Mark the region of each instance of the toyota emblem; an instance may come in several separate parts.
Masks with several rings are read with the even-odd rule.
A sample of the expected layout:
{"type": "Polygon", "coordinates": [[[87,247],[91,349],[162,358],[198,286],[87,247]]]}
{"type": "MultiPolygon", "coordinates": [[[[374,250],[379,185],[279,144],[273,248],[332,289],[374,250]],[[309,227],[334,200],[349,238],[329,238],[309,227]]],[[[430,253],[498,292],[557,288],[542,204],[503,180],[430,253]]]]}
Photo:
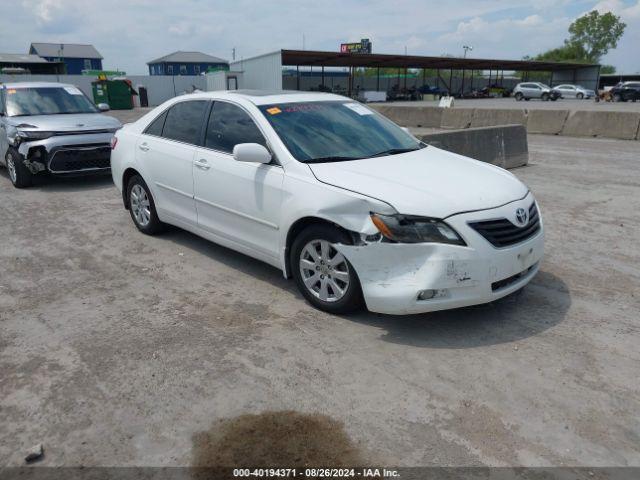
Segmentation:
{"type": "Polygon", "coordinates": [[[529,217],[527,210],[523,208],[518,208],[515,213],[515,215],[516,221],[519,226],[524,226],[528,223],[529,217]]]}

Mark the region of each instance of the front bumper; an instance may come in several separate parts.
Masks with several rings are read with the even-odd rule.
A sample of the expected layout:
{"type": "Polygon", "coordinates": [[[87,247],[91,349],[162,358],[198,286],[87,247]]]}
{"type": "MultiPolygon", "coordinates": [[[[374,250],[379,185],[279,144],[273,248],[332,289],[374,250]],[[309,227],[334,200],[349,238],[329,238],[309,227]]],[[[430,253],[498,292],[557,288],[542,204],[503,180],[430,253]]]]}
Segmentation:
{"type": "Polygon", "coordinates": [[[432,243],[414,244],[376,243],[356,246],[346,245],[336,245],[354,267],[359,277],[367,307],[370,311],[388,314],[408,314],[435,311],[491,302],[510,294],[526,285],[537,273],[544,249],[544,228],[541,221],[540,230],[533,236],[518,244],[502,248],[496,248],[469,226],[469,222],[498,218],[509,218],[517,207],[528,208],[534,200],[531,194],[523,199],[495,209],[452,216],[445,220],[464,238],[468,247],[432,243]],[[435,290],[437,295],[427,300],[418,300],[418,293],[424,290],[435,290]]]}
{"type": "Polygon", "coordinates": [[[85,174],[105,172],[110,171],[110,143],[114,133],[89,133],[87,134],[79,134],[54,136],[47,139],[35,141],[28,141],[20,143],[18,150],[23,157],[27,166],[31,166],[32,173],[44,170],[54,174],[85,174]]]}

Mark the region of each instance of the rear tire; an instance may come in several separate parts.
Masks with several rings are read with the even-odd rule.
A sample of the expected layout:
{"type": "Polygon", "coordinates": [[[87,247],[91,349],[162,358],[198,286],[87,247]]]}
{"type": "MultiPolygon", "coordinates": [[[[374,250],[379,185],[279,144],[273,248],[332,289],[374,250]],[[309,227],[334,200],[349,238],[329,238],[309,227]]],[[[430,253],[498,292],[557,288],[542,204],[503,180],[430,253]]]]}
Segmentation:
{"type": "Polygon", "coordinates": [[[127,196],[128,208],[132,219],[138,230],[148,235],[154,235],[165,230],[166,225],[159,220],[153,198],[149,188],[140,175],[134,175],[129,181],[127,187],[127,196]]]}
{"type": "Polygon", "coordinates": [[[26,188],[32,186],[33,182],[33,175],[22,162],[20,153],[13,148],[9,148],[5,158],[10,180],[15,188],[26,188]]]}
{"type": "Polygon", "coordinates": [[[333,245],[338,243],[351,244],[351,240],[347,234],[335,227],[327,225],[312,225],[303,230],[294,240],[290,254],[290,264],[294,279],[298,288],[307,301],[320,310],[335,314],[342,314],[360,310],[363,306],[363,300],[360,282],[354,268],[350,263],[333,245]]]}

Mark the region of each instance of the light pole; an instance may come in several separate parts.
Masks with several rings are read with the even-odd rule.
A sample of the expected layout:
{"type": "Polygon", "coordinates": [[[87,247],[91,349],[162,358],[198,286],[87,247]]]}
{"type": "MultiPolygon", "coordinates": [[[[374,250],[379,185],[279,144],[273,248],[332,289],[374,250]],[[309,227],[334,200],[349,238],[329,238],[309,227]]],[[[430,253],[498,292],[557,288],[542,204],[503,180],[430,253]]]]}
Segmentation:
{"type": "Polygon", "coordinates": [[[464,52],[463,58],[466,58],[468,51],[472,51],[474,47],[465,45],[463,46],[464,52]]]}

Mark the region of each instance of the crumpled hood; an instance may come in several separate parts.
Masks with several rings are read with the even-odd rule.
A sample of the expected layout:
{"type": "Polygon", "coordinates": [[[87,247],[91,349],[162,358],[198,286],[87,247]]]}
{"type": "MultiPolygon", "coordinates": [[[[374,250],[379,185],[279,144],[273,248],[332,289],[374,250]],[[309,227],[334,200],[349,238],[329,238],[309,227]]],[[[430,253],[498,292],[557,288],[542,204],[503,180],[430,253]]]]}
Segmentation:
{"type": "Polygon", "coordinates": [[[498,167],[429,146],[420,150],[403,154],[344,162],[308,164],[316,178],[322,182],[346,189],[381,200],[393,206],[399,213],[444,218],[462,212],[494,208],[522,198],[527,194],[528,188],[512,174],[498,167]]]}
{"type": "Polygon", "coordinates": [[[72,132],[111,129],[116,129],[121,127],[121,123],[116,119],[99,113],[86,113],[84,114],[68,114],[46,115],[8,117],[8,121],[14,126],[18,126],[22,124],[31,125],[37,128],[23,128],[26,130],[36,130],[62,132],[72,132]]]}

